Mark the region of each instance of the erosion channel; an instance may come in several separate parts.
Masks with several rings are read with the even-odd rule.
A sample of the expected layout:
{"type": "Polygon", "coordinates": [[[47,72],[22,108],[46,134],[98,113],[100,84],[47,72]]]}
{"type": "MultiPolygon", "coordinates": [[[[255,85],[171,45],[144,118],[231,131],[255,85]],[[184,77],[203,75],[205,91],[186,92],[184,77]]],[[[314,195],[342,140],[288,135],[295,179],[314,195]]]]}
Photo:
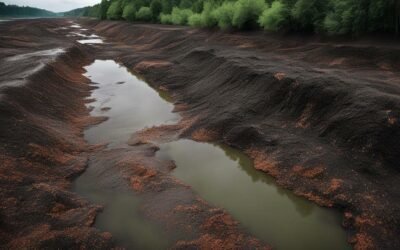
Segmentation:
{"type": "MultiPolygon", "coordinates": [[[[341,226],[341,216],[335,211],[320,207],[277,186],[272,178],[254,168],[252,160],[242,153],[225,145],[198,142],[178,138],[173,141],[160,144],[156,157],[161,159],[174,161],[177,167],[172,170],[172,175],[184,183],[191,186],[198,195],[211,204],[224,209],[236,219],[247,232],[278,249],[340,249],[349,249],[345,232],[341,226]]],[[[94,101],[88,104],[93,116],[107,117],[103,122],[85,130],[85,139],[91,144],[107,144],[107,151],[130,146],[126,143],[132,134],[146,128],[166,124],[178,123],[181,117],[173,111],[174,107],[165,93],[156,91],[144,81],[132,74],[123,66],[111,60],[97,60],[86,68],[85,76],[89,78],[95,87],[90,98],[94,101]]],[[[92,202],[104,205],[104,209],[96,219],[95,227],[111,233],[119,245],[144,249],[164,248],[170,246],[178,236],[163,232],[154,221],[150,221],[142,214],[141,197],[128,188],[120,185],[119,179],[108,176],[107,181],[103,181],[101,175],[111,175],[89,162],[87,170],[74,182],[73,190],[92,202]]]]}

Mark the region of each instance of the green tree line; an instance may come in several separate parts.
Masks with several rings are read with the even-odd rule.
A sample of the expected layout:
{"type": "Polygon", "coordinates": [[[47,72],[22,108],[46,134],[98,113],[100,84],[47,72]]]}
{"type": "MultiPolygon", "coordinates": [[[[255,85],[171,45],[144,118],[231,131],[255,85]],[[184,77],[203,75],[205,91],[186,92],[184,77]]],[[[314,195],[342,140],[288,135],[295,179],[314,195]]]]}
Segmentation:
{"type": "Polygon", "coordinates": [[[101,19],[136,21],[181,25],[189,25],[195,27],[218,27],[222,29],[262,29],[272,31],[297,31],[335,35],[357,35],[366,33],[379,32],[400,34],[400,0],[102,0],[100,4],[85,9],[82,15],[86,16],[97,17],[101,19]]]}
{"type": "Polygon", "coordinates": [[[32,16],[36,17],[40,17],[55,16],[56,14],[52,12],[45,10],[37,8],[30,7],[24,6],[11,5],[7,5],[3,2],[0,2],[0,16],[4,16],[19,17],[17,16],[25,17],[32,16]]]}

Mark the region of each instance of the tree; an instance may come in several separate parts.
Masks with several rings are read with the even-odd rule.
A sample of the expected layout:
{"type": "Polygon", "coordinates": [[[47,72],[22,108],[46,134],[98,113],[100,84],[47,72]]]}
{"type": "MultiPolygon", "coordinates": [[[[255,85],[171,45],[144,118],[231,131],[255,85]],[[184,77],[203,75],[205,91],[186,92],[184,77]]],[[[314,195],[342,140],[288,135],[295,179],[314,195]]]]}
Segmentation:
{"type": "MultiPolygon", "coordinates": [[[[25,6],[19,6],[11,4],[7,5],[5,3],[1,2],[0,3],[0,16],[26,16],[24,17],[31,16],[37,17],[46,16],[55,16],[56,14],[52,12],[42,9],[25,6]]],[[[78,12],[81,13],[83,12],[82,8],[80,8],[78,12]]]]}
{"type": "Polygon", "coordinates": [[[192,5],[192,11],[196,13],[201,13],[203,10],[203,0],[196,0],[192,5]]]}
{"type": "Polygon", "coordinates": [[[107,18],[112,20],[116,20],[121,19],[122,13],[122,7],[121,0],[115,0],[117,1],[113,1],[107,11],[107,18]]]}
{"type": "Polygon", "coordinates": [[[241,29],[250,29],[254,28],[258,26],[258,21],[259,17],[262,13],[268,6],[264,1],[265,0],[238,0],[235,4],[234,13],[232,22],[233,26],[238,28],[241,29]]]}
{"type": "Polygon", "coordinates": [[[298,25],[301,30],[310,31],[314,31],[321,30],[327,7],[328,0],[298,0],[293,7],[291,13],[293,18],[298,25]]]}
{"type": "Polygon", "coordinates": [[[213,26],[217,25],[217,21],[214,15],[213,16],[213,11],[215,8],[215,4],[213,4],[210,2],[205,2],[203,8],[203,10],[201,14],[201,27],[215,27],[213,26]]]}
{"type": "Polygon", "coordinates": [[[136,16],[136,8],[134,4],[135,3],[129,3],[124,7],[122,17],[126,20],[130,21],[134,21],[136,16]]]}
{"type": "Polygon", "coordinates": [[[152,13],[149,7],[141,7],[137,13],[136,14],[136,18],[137,20],[146,21],[150,21],[152,18],[152,13]]]}
{"type": "Polygon", "coordinates": [[[110,5],[110,2],[107,0],[102,0],[100,4],[100,19],[103,20],[107,19],[107,12],[110,5]]]}
{"type": "Polygon", "coordinates": [[[233,25],[233,19],[235,11],[235,4],[232,2],[224,2],[223,4],[212,12],[213,15],[216,19],[218,23],[218,27],[225,30],[231,28],[233,25]]]}
{"type": "Polygon", "coordinates": [[[150,5],[150,9],[152,13],[152,17],[153,21],[158,21],[159,19],[160,14],[162,10],[162,4],[160,0],[152,0],[151,4],[150,5]]]}
{"type": "Polygon", "coordinates": [[[262,14],[259,19],[259,22],[260,26],[266,30],[276,31],[280,30],[284,26],[287,21],[289,14],[289,10],[285,4],[278,0],[277,0],[272,3],[271,7],[266,9],[262,14]]]}
{"type": "MultiPolygon", "coordinates": [[[[400,33],[400,0],[101,0],[101,3],[91,7],[87,7],[67,12],[72,15],[98,16],[102,19],[116,19],[135,20],[138,13],[140,20],[174,24],[187,24],[197,27],[218,27],[222,29],[234,28],[239,29],[257,29],[262,28],[268,30],[277,31],[281,29],[303,31],[316,33],[323,32],[333,35],[357,35],[374,32],[389,32],[395,34],[400,33]]],[[[15,10],[17,6],[0,4],[0,11],[7,7],[9,13],[19,13],[23,10],[15,10]]]]}
{"type": "Polygon", "coordinates": [[[172,24],[180,25],[184,25],[188,24],[188,20],[191,15],[193,15],[193,12],[189,9],[181,9],[177,7],[174,7],[171,13],[171,20],[172,24]]]}
{"type": "Polygon", "coordinates": [[[189,9],[191,8],[193,3],[192,0],[181,0],[179,6],[180,9],[189,9]]]}
{"type": "Polygon", "coordinates": [[[357,1],[351,0],[331,0],[332,5],[332,9],[326,16],[323,23],[324,29],[330,34],[351,34],[358,35],[365,32],[369,29],[369,17],[368,17],[370,5],[370,0],[361,0],[357,1]]]}

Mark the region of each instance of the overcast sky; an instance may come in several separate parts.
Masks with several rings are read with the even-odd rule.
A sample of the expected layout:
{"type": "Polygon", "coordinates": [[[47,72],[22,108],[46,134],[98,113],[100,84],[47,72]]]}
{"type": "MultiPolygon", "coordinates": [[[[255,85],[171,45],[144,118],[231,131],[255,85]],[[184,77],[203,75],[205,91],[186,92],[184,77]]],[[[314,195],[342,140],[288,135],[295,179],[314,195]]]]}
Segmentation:
{"type": "Polygon", "coordinates": [[[28,6],[40,8],[45,9],[56,12],[61,12],[90,5],[93,5],[98,3],[102,0],[0,0],[0,2],[4,2],[7,4],[11,4],[28,6]]]}

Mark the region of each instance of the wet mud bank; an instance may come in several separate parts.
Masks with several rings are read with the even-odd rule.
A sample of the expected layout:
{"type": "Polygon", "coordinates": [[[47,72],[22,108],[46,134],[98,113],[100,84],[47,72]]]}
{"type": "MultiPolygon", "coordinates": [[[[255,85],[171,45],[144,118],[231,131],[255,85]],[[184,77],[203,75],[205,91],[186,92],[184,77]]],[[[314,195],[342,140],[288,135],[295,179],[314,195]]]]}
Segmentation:
{"type": "Polygon", "coordinates": [[[209,204],[204,200],[190,187],[179,179],[172,176],[171,172],[176,166],[171,159],[158,159],[154,153],[160,149],[154,143],[141,143],[137,145],[128,145],[127,141],[131,134],[151,126],[174,124],[180,120],[179,114],[173,113],[173,105],[165,100],[163,93],[152,89],[147,83],[130,73],[126,68],[112,60],[97,60],[85,67],[86,75],[97,88],[91,93],[89,106],[92,116],[107,117],[105,121],[86,129],[84,133],[86,141],[93,145],[104,145],[90,157],[86,171],[73,182],[73,192],[94,203],[103,205],[104,210],[97,215],[94,226],[100,230],[110,232],[118,245],[130,249],[176,249],[199,248],[205,249],[216,248],[245,248],[268,249],[269,247],[249,234],[241,225],[224,210],[209,204]]]}
{"type": "MultiPolygon", "coordinates": [[[[257,171],[249,158],[239,152],[227,147],[181,139],[176,132],[161,129],[171,127],[179,127],[181,118],[177,113],[173,111],[174,107],[165,92],[153,89],[145,82],[129,72],[126,68],[112,60],[96,60],[90,65],[85,67],[87,76],[97,88],[89,98],[96,101],[89,103],[92,116],[107,116],[107,120],[85,130],[85,138],[90,144],[107,143],[106,149],[91,157],[86,171],[73,182],[73,191],[93,202],[103,204],[105,209],[97,216],[94,226],[104,231],[109,231],[121,246],[144,249],[166,248],[170,246],[179,247],[225,248],[222,244],[243,248],[238,232],[229,227],[222,218],[230,214],[245,231],[279,249],[297,249],[299,242],[306,249],[347,249],[346,235],[340,224],[340,217],[332,211],[321,208],[312,203],[293,195],[290,191],[278,188],[264,173],[257,171]],[[161,138],[143,140],[142,136],[155,129],[159,129],[161,138]],[[218,220],[221,230],[215,232],[207,225],[209,220],[218,220]],[[208,207],[207,202],[226,211],[208,207]],[[216,210],[224,215],[215,217],[216,210]],[[292,235],[293,240],[287,241],[287,235],[292,235]],[[205,199],[201,204],[196,196],[205,199]],[[226,231],[230,231],[230,236],[226,237],[226,231]],[[204,237],[203,230],[209,237],[204,237]],[[294,227],[286,226],[294,223],[294,227]],[[133,132],[132,138],[126,143],[133,132]]],[[[244,245],[250,246],[246,239],[244,245]]]]}
{"type": "Polygon", "coordinates": [[[112,246],[109,236],[91,227],[97,214],[100,210],[99,206],[91,204],[69,190],[72,179],[84,171],[88,158],[89,147],[82,137],[83,127],[93,122],[85,106],[84,98],[90,95],[91,87],[87,84],[89,80],[82,76],[82,66],[90,62],[91,58],[87,52],[63,35],[55,33],[55,29],[66,22],[61,20],[49,22],[44,20],[32,20],[30,21],[16,21],[9,25],[0,25],[0,157],[0,246],[5,249],[38,248],[67,248],[79,245],[85,248],[107,248],[112,246]]]}
{"type": "MultiPolygon", "coordinates": [[[[157,146],[148,144],[131,147],[108,148],[108,139],[103,143],[94,141],[84,132],[103,124],[114,117],[98,116],[94,111],[105,112],[111,110],[107,106],[94,110],[92,95],[101,86],[87,75],[87,66],[92,64],[97,57],[110,57],[107,50],[96,45],[111,46],[98,40],[81,42],[83,30],[85,38],[92,39],[90,32],[72,21],[63,19],[18,21],[9,26],[0,26],[2,47],[0,61],[1,76],[0,81],[1,142],[0,195],[2,202],[0,209],[0,248],[71,248],[108,249],[122,247],[146,249],[165,248],[185,249],[190,248],[236,248],[269,249],[269,246],[250,235],[224,210],[211,205],[204,201],[189,187],[169,174],[174,165],[170,160],[160,160],[155,157],[157,146]],[[96,190],[100,190],[100,196],[107,200],[96,199],[96,190]],[[121,216],[115,217],[114,207],[121,216]],[[26,26],[32,27],[27,31],[26,26]]],[[[119,130],[128,135],[135,132],[124,127],[119,130]]],[[[126,82],[118,81],[111,84],[123,87],[126,82]]],[[[98,101],[103,101],[96,95],[98,101]]]]}
{"type": "Polygon", "coordinates": [[[84,20],[80,22],[118,45],[103,56],[113,56],[128,68],[141,75],[156,88],[164,89],[172,95],[176,108],[184,118],[179,127],[152,128],[133,139],[133,144],[160,139],[167,132],[175,131],[179,136],[202,141],[221,142],[242,150],[254,160],[255,168],[265,172],[274,177],[279,185],[291,189],[297,194],[324,206],[336,208],[343,212],[345,226],[351,235],[349,240],[357,249],[378,248],[394,249],[400,245],[397,237],[399,230],[398,162],[400,149],[399,110],[399,47],[394,44],[381,44],[377,41],[329,42],[291,37],[285,39],[257,33],[220,33],[173,26],[131,24],[122,22],[101,22],[84,20]]]}
{"type": "MultiPolygon", "coordinates": [[[[229,170],[211,167],[238,162],[237,169],[228,173],[257,197],[271,197],[271,205],[290,200],[284,208],[296,205],[292,214],[311,214],[310,227],[314,231],[321,224],[317,215],[326,214],[322,208],[307,213],[304,197],[318,204],[342,212],[350,243],[357,249],[399,249],[399,153],[399,75],[400,49],[394,44],[365,41],[335,43],[296,37],[285,39],[258,33],[223,33],[171,26],[136,24],[124,22],[101,22],[93,20],[39,19],[14,21],[12,25],[0,25],[0,199],[0,246],[7,248],[63,248],[78,247],[99,249],[119,246],[131,248],[269,249],[275,234],[295,232],[280,225],[278,233],[258,220],[274,216],[262,216],[263,210],[243,223],[244,209],[234,203],[237,199],[204,190],[196,181],[209,171],[223,171],[214,177],[221,176],[229,170]],[[127,94],[143,78],[160,92],[151,95],[175,103],[162,110],[141,97],[145,92],[139,91],[131,98],[127,94]],[[163,116],[153,115],[148,123],[135,123],[141,114],[132,112],[131,116],[120,117],[138,106],[130,99],[141,100],[143,114],[163,111],[163,116]],[[199,164],[187,164],[188,150],[196,154],[189,160],[205,161],[211,155],[219,160],[198,172],[199,164]],[[286,199],[278,200],[268,194],[276,183],[284,189],[276,191],[286,199]],[[105,67],[98,80],[89,68],[99,63],[105,67]],[[275,179],[260,177],[263,171],[275,179]],[[291,189],[296,196],[285,194],[291,189]],[[132,81],[129,71],[136,75],[132,81]]],[[[317,241],[327,236],[326,242],[338,243],[335,239],[345,238],[340,229],[336,238],[321,229],[317,241]]],[[[209,178],[207,184],[218,189],[229,188],[223,178],[209,178]]],[[[307,248],[318,246],[308,233],[307,248]]],[[[246,190],[232,188],[228,194],[246,190]]],[[[281,247],[289,249],[298,246],[288,244],[281,247]]],[[[265,199],[262,208],[270,205],[265,199]]],[[[325,221],[335,226],[337,222],[325,221]]]]}

